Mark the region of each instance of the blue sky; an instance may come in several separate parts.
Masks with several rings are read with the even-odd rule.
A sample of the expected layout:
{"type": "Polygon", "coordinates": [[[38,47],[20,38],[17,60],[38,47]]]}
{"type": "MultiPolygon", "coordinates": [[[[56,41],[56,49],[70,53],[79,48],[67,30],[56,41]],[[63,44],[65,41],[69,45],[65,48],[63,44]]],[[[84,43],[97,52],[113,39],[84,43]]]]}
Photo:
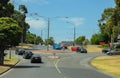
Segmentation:
{"type": "Polygon", "coordinates": [[[54,37],[54,39],[56,42],[65,41],[72,41],[73,39],[73,29],[75,25],[76,31],[76,38],[79,36],[86,36],[86,38],[90,39],[92,35],[93,34],[99,32],[98,23],[98,19],[100,19],[102,13],[105,8],[114,7],[114,0],[13,0],[16,7],[17,8],[19,4],[23,4],[27,6],[28,12],[26,21],[30,24],[30,28],[29,30],[33,33],[38,35],[41,36],[41,32],[42,30],[42,35],[43,39],[47,38],[47,19],[49,16],[50,20],[50,36],[54,37]],[[45,17],[43,18],[39,17],[41,16],[45,17]],[[36,13],[39,15],[34,15],[36,13]],[[67,17],[69,18],[64,18],[67,17]]]}

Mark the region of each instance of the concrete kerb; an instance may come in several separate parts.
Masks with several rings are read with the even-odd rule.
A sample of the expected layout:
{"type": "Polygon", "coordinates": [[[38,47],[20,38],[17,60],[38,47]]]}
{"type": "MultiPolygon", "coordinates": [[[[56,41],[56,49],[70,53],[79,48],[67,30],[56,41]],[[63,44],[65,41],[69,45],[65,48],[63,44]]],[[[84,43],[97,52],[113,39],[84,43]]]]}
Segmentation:
{"type": "Polygon", "coordinates": [[[9,68],[1,72],[0,75],[1,75],[8,71],[18,64],[20,62],[20,58],[16,63],[9,68]]]}

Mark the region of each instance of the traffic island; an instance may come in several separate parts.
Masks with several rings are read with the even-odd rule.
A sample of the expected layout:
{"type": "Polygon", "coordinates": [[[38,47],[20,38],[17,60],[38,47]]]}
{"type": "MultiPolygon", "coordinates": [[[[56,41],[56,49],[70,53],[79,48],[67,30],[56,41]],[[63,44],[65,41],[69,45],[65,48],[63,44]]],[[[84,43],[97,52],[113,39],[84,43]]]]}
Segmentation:
{"type": "Polygon", "coordinates": [[[59,59],[61,57],[57,56],[48,56],[48,58],[55,59],[59,59]]]}
{"type": "Polygon", "coordinates": [[[55,54],[57,53],[53,53],[53,55],[47,57],[50,58],[55,59],[59,59],[60,57],[55,54]]]}

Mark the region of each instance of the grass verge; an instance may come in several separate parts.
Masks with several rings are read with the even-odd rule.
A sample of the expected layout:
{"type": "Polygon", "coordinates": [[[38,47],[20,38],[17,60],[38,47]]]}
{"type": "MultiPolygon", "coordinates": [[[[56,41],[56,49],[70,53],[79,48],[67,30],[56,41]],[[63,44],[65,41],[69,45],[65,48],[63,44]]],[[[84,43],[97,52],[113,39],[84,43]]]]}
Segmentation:
{"type": "Polygon", "coordinates": [[[112,74],[120,77],[120,56],[100,56],[102,57],[97,57],[91,61],[91,64],[95,67],[101,70],[112,74]]]}
{"type": "Polygon", "coordinates": [[[98,47],[101,45],[87,45],[86,49],[87,49],[88,52],[102,52],[102,48],[98,47]]]}
{"type": "Polygon", "coordinates": [[[6,71],[8,70],[18,62],[19,60],[17,57],[13,56],[12,56],[10,60],[9,57],[9,56],[6,56],[4,60],[4,65],[2,66],[0,66],[0,74],[1,74],[6,71]]]}

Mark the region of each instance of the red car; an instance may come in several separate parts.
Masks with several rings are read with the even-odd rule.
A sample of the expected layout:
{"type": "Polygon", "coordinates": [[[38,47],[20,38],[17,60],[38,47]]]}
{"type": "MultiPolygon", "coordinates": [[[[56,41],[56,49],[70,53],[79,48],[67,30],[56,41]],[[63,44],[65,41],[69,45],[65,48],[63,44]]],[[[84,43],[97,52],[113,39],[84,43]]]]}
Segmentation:
{"type": "Polygon", "coordinates": [[[73,51],[77,51],[77,47],[76,46],[72,46],[74,47],[71,47],[72,52],[73,51]]]}

